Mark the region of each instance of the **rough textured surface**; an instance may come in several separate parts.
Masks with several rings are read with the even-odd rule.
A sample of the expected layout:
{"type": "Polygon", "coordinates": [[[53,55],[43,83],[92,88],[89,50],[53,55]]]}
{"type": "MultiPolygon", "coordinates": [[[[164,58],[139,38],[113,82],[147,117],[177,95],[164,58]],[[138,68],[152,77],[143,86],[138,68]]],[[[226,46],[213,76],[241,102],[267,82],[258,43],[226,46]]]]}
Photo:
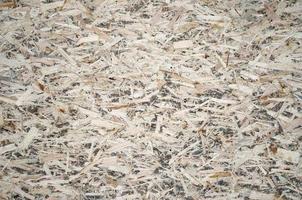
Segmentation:
{"type": "Polygon", "coordinates": [[[218,0],[162,1],[136,0],[55,1],[19,0],[15,9],[1,6],[0,25],[0,197],[4,199],[194,199],[302,199],[302,166],[301,162],[302,118],[301,102],[302,98],[302,74],[301,21],[302,5],[300,1],[276,1],[272,3],[261,1],[218,0]]]}

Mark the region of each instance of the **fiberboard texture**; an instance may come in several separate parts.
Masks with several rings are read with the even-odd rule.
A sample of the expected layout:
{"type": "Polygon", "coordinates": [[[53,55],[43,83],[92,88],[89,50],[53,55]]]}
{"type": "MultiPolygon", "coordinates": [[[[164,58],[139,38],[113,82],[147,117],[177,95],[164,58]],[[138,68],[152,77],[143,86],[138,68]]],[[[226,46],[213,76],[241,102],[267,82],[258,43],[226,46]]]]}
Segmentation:
{"type": "Polygon", "coordinates": [[[171,1],[132,0],[58,1],[20,0],[12,4],[6,1],[0,4],[0,199],[185,199],[189,200],[210,199],[238,199],[281,200],[302,198],[302,166],[301,162],[302,120],[302,68],[301,27],[302,1],[199,0],[171,1]]]}

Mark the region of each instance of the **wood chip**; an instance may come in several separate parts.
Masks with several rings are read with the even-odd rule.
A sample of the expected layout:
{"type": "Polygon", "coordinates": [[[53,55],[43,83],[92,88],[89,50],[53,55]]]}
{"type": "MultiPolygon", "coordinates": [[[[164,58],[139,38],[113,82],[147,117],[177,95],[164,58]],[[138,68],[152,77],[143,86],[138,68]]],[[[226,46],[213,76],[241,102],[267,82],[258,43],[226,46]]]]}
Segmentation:
{"type": "Polygon", "coordinates": [[[181,41],[178,41],[173,43],[174,50],[175,49],[182,49],[189,48],[193,47],[193,42],[190,40],[185,40],[181,41]]]}

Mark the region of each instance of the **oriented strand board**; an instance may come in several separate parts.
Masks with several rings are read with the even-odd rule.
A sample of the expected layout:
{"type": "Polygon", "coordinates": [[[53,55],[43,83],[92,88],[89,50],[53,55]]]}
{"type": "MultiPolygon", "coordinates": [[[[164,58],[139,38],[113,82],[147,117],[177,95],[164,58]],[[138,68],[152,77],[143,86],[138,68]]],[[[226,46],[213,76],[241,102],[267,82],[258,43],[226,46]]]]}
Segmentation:
{"type": "Polygon", "coordinates": [[[0,199],[211,199],[215,200],[234,199],[287,199],[300,200],[302,195],[301,127],[302,121],[302,96],[301,1],[191,0],[161,0],[157,1],[141,0],[51,0],[18,0],[16,5],[1,0],[0,10],[0,199]]]}

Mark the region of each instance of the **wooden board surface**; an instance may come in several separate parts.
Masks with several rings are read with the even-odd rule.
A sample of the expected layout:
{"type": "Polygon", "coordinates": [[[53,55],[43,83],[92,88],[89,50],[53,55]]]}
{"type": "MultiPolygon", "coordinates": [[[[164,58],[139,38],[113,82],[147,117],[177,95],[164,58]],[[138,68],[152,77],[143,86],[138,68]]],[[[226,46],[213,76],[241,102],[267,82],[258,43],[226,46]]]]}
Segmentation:
{"type": "Polygon", "coordinates": [[[301,199],[302,192],[301,135],[302,113],[302,72],[301,23],[302,5],[300,1],[254,1],[192,0],[178,1],[119,0],[115,1],[103,0],[86,1],[78,0],[57,1],[19,0],[16,6],[4,6],[0,14],[0,199],[197,199],[301,199]]]}

